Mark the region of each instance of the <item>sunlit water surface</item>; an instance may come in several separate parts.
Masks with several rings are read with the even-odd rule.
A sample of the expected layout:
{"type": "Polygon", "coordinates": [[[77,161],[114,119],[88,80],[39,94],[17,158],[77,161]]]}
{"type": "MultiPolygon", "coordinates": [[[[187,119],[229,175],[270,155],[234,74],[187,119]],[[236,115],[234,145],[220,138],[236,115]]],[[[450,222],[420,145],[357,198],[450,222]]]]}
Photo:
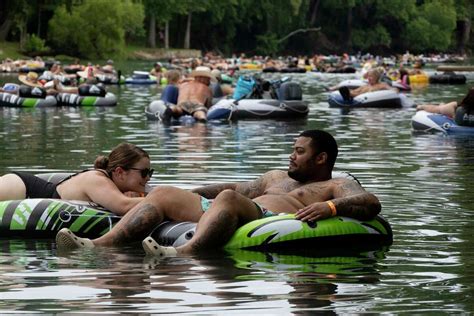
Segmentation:
{"type": "MultiPolygon", "coordinates": [[[[158,96],[161,88],[154,86],[125,86],[108,88],[119,96],[119,106],[110,108],[0,109],[0,174],[15,170],[27,170],[36,172],[73,171],[91,167],[96,155],[106,153],[122,140],[142,146],[150,153],[155,173],[151,181],[153,185],[170,184],[186,189],[209,183],[250,180],[272,168],[286,169],[290,150],[295,137],[304,129],[323,129],[335,135],[341,147],[336,169],[352,172],[368,190],[376,194],[382,202],[384,215],[392,225],[395,243],[389,248],[371,252],[289,256],[275,254],[236,252],[204,257],[171,258],[160,261],[145,258],[139,245],[74,253],[59,257],[52,241],[2,240],[0,262],[0,313],[22,312],[173,313],[206,314],[227,313],[301,313],[319,311],[342,313],[384,312],[403,313],[461,313],[474,311],[474,259],[473,243],[474,140],[466,137],[447,137],[436,134],[414,134],[410,128],[414,109],[364,109],[346,112],[328,107],[324,87],[356,75],[293,74],[291,79],[302,84],[305,98],[311,104],[308,119],[292,121],[257,120],[202,124],[165,126],[159,122],[146,121],[143,108],[158,96]]],[[[437,102],[461,99],[474,77],[468,72],[468,85],[456,86],[432,85],[418,88],[407,96],[416,103],[437,102]]],[[[139,63],[126,66],[132,69],[146,69],[150,66],[139,63]]],[[[3,75],[0,83],[11,81],[15,78],[3,75]]]]}

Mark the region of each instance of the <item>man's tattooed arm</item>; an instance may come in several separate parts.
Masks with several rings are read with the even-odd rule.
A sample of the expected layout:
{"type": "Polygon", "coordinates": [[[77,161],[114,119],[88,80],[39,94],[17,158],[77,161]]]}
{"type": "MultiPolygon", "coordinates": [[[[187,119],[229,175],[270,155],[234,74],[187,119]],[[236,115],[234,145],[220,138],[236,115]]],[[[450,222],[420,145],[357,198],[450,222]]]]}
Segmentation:
{"type": "Polygon", "coordinates": [[[332,201],[337,209],[337,215],[345,216],[363,220],[367,220],[371,219],[381,212],[381,204],[376,196],[366,191],[356,182],[352,180],[346,180],[335,188],[334,193],[334,198],[332,201]]]}
{"type": "Polygon", "coordinates": [[[265,175],[262,176],[253,181],[238,183],[236,187],[236,191],[245,196],[251,199],[255,198],[264,194],[265,188],[265,179],[266,179],[265,175]]]}

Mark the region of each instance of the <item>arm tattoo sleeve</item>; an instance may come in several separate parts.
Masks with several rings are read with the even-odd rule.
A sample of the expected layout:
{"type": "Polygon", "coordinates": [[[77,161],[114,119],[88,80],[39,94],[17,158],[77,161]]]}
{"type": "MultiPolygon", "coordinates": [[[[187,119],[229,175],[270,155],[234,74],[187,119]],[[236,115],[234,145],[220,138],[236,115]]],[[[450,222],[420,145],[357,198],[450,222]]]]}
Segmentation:
{"type": "Polygon", "coordinates": [[[376,196],[364,190],[359,184],[354,181],[349,180],[341,184],[335,191],[333,203],[334,202],[337,210],[337,214],[362,220],[368,220],[376,216],[381,210],[381,204],[376,196]]]}
{"type": "Polygon", "coordinates": [[[248,182],[238,183],[236,187],[236,191],[245,196],[251,199],[255,198],[259,196],[263,195],[265,187],[264,182],[264,178],[263,176],[253,181],[248,182]]]}

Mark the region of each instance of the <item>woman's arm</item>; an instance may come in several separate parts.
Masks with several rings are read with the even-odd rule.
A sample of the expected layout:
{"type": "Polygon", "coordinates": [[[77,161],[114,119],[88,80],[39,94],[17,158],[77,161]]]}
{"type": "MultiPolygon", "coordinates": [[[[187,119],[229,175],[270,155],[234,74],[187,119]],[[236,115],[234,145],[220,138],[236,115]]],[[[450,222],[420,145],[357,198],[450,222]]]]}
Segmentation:
{"type": "Polygon", "coordinates": [[[91,201],[98,204],[112,212],[118,215],[125,215],[127,212],[144,199],[143,197],[129,197],[122,193],[110,179],[104,176],[98,176],[91,179],[94,181],[87,181],[89,182],[86,187],[85,192],[91,201]]]}

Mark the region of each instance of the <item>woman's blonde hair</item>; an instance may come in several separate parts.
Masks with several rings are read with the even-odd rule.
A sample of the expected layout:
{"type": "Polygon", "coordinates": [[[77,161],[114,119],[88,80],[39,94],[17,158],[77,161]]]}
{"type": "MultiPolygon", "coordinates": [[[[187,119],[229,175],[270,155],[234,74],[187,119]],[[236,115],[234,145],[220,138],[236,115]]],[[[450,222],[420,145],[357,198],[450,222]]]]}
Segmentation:
{"type": "Polygon", "coordinates": [[[368,76],[372,74],[374,77],[376,82],[379,82],[381,77],[382,72],[377,69],[372,69],[370,70],[369,70],[367,74],[368,76]]]}

